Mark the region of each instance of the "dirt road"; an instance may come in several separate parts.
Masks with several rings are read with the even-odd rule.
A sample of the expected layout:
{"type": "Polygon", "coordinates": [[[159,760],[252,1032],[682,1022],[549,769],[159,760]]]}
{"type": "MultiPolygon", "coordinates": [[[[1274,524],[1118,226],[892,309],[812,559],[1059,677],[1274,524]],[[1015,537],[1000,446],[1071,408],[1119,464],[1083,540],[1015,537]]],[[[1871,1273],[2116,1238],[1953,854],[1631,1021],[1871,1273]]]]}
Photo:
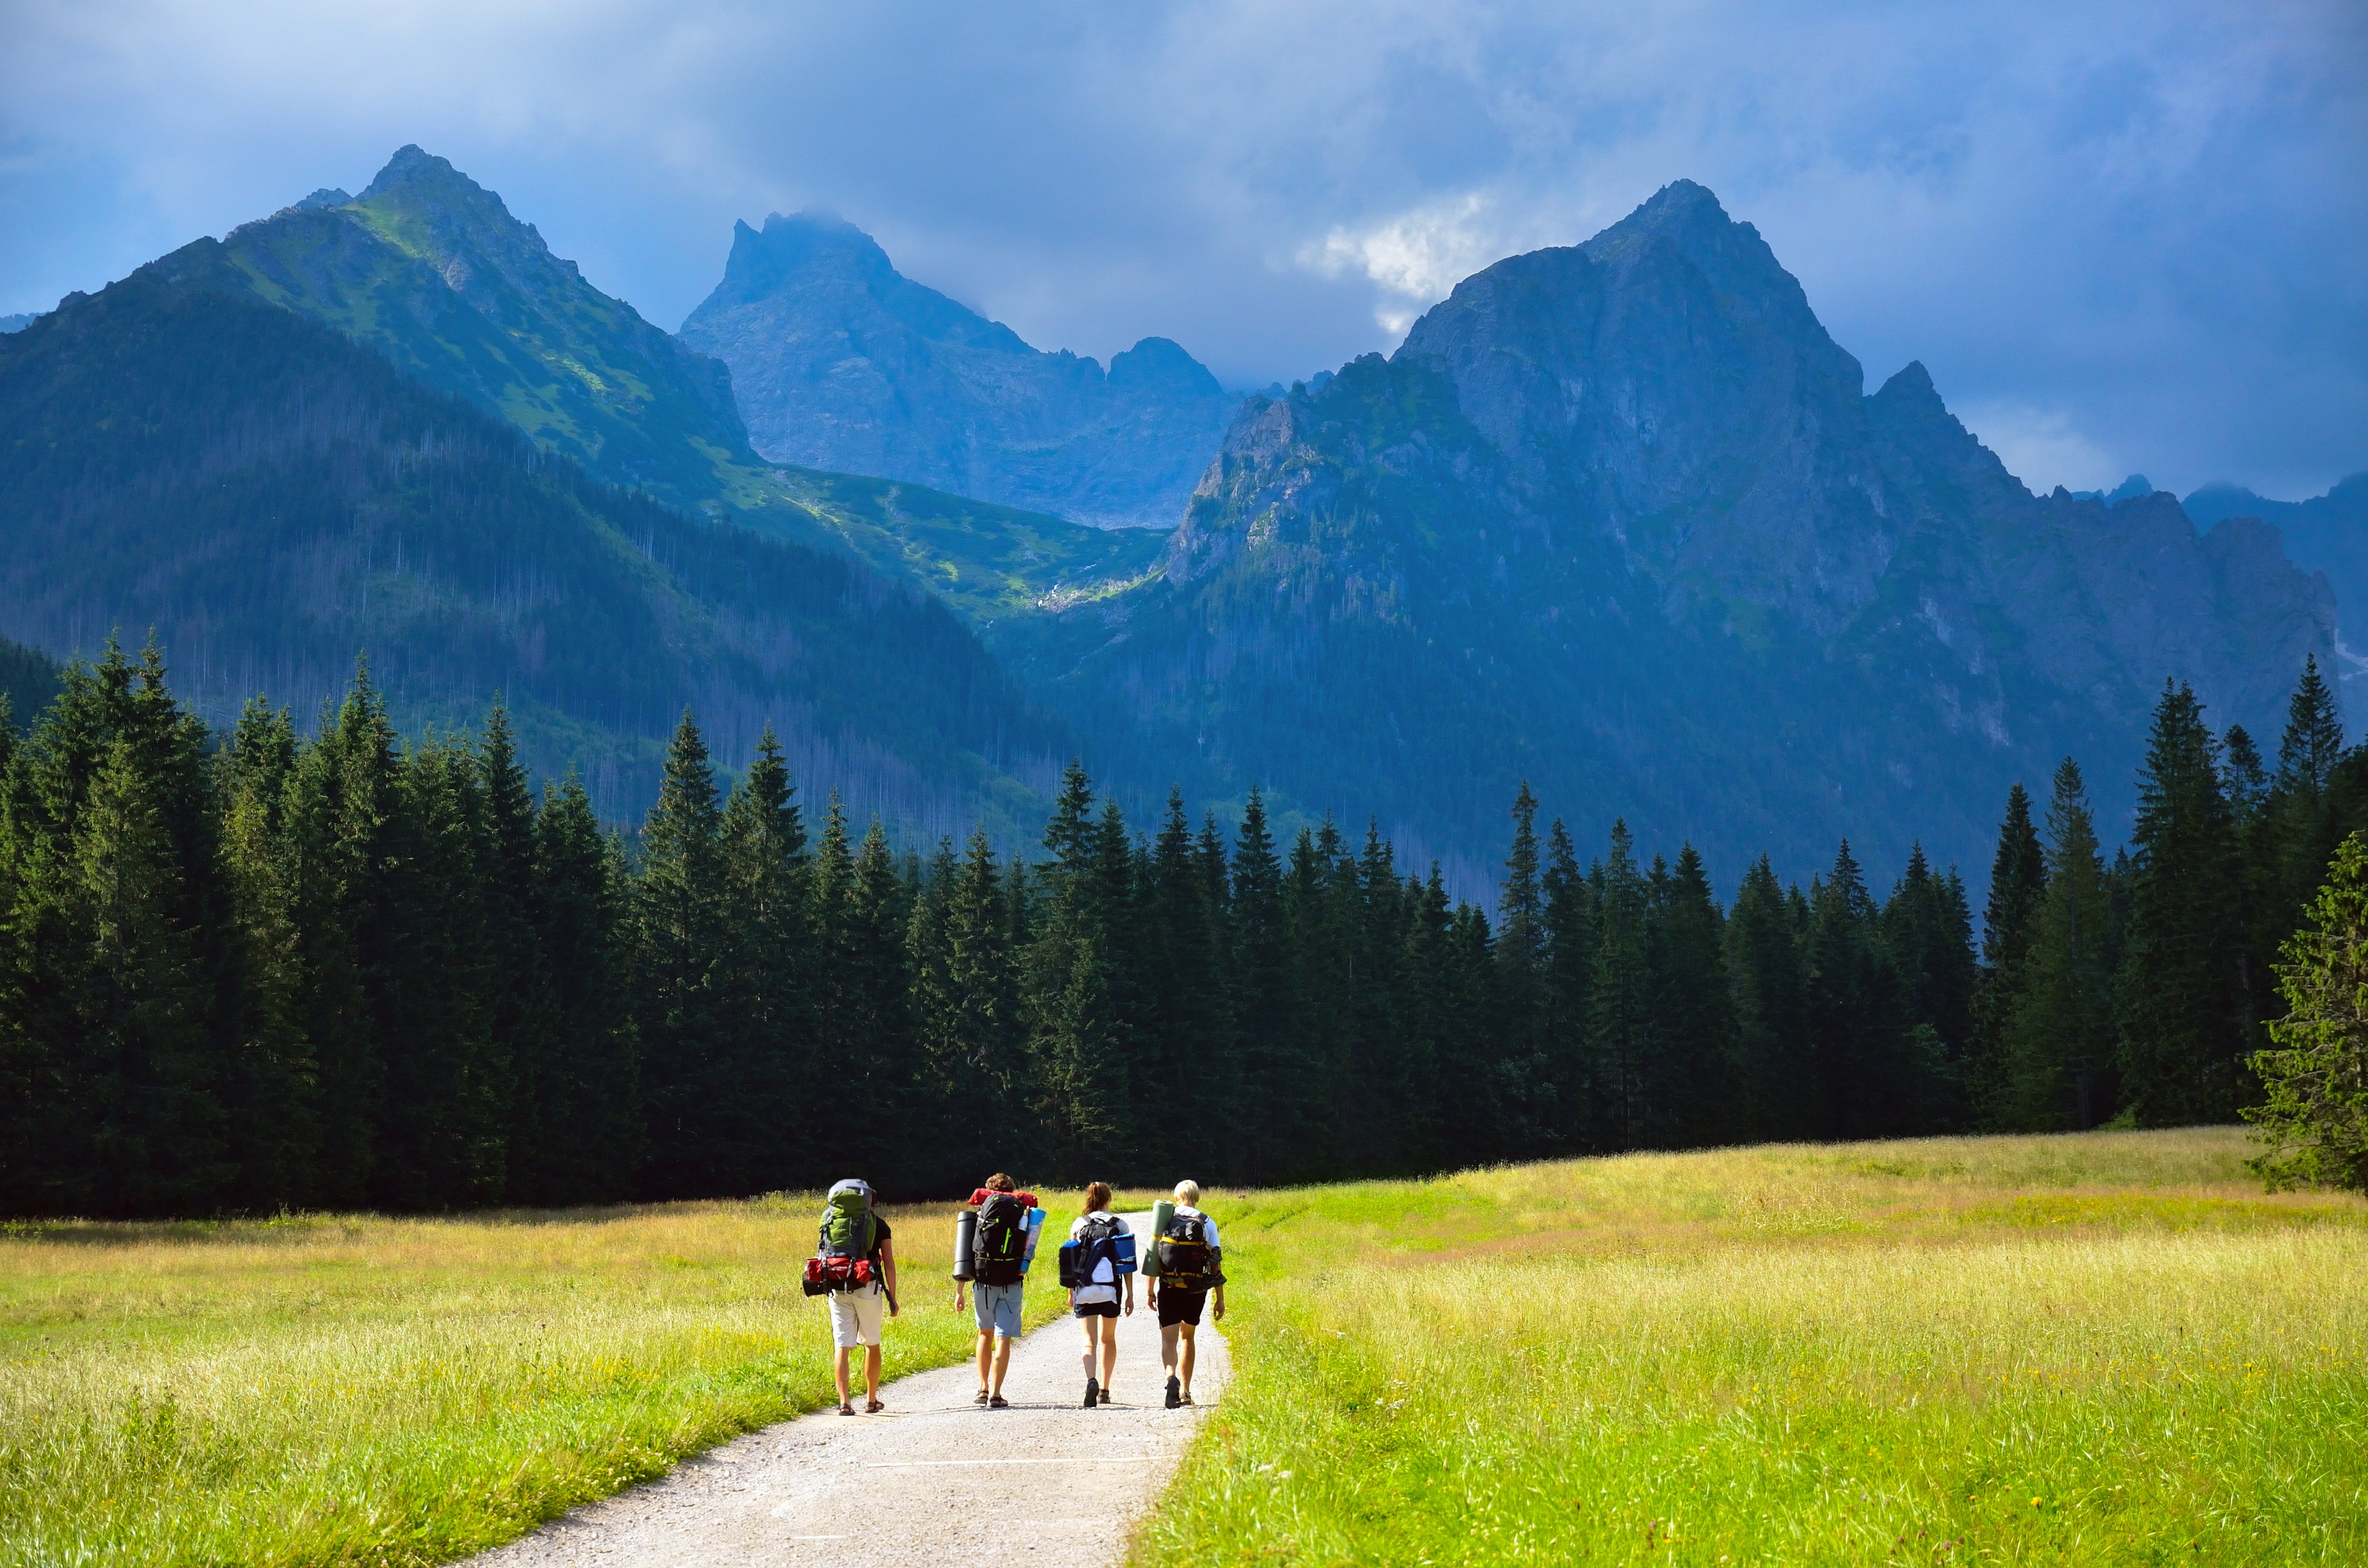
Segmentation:
{"type": "MultiPolygon", "coordinates": [[[[749,1435],[682,1464],[669,1478],[573,1513],[523,1540],[472,1560],[470,1568],[538,1568],[566,1563],[617,1568],[747,1568],[759,1564],[868,1568],[1055,1562],[1077,1568],[1121,1562],[1130,1531],[1163,1489],[1203,1414],[1223,1391],[1229,1368],[1224,1342],[1211,1325],[1201,1329],[1194,1409],[1164,1410],[1157,1326],[1138,1295],[1137,1312],[1121,1320],[1113,1404],[1083,1409],[1082,1332],[1066,1317],[1026,1335],[1014,1349],[1001,1412],[974,1405],[975,1372],[968,1364],[909,1377],[883,1388],[884,1415],[847,1418],[830,1409],[749,1435]]],[[[1056,1290],[1048,1256],[1030,1280],[1030,1290],[1056,1290]]],[[[1139,1236],[1148,1230],[1148,1215],[1129,1215],[1139,1236]]]]}

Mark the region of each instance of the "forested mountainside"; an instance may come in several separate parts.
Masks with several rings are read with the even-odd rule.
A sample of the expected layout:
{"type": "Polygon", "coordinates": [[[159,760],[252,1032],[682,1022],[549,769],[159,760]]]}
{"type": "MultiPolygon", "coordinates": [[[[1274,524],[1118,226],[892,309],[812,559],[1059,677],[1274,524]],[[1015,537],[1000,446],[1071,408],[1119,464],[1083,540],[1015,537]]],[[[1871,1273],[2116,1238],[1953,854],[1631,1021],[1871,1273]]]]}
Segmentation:
{"type": "Polygon", "coordinates": [[[262,300],[312,317],[381,352],[402,370],[507,420],[597,477],[690,506],[737,493],[755,500],[762,466],[747,449],[725,370],[586,281],[574,263],[553,256],[537,231],[441,158],[406,145],[356,199],[325,190],[219,241],[200,240],[156,264],[169,276],[201,271],[214,287],[238,282],[262,300]]]}
{"type": "Polygon", "coordinates": [[[1107,371],[1093,358],[1034,349],[1010,329],[900,275],[871,236],[833,216],[769,216],[761,231],[737,223],[723,280],[681,326],[685,342],[729,365],[739,408],[756,449],[782,463],[903,480],[1095,525],[1173,528],[1239,402],[1175,342],[1153,336],[1113,357],[1107,371]]]}
{"type": "MultiPolygon", "coordinates": [[[[2293,567],[2270,526],[2231,519],[2200,536],[2167,494],[2119,503],[2031,495],[1947,411],[1921,366],[1909,365],[1873,394],[1753,228],[1731,221],[1706,189],[1681,181],[1587,244],[1509,258],[1468,279],[1417,324],[1395,357],[1360,358],[1321,385],[1247,408],[1201,485],[1156,581],[1065,613],[1065,638],[1030,665],[1117,766],[1190,758],[1195,786],[1215,796],[1263,780],[1304,806],[1372,810],[1399,842],[1474,858],[1500,833],[1502,802],[1524,777],[1581,821],[1625,816],[1644,845],[1692,840],[1726,876],[1763,846],[1788,869],[1815,866],[1841,832],[1876,864],[1898,864],[1918,835],[1937,862],[1974,863],[2009,782],[2043,778],[2066,754],[2090,759],[2106,780],[2130,778],[2149,707],[2169,677],[2192,683],[2214,725],[2271,726],[2307,655],[2331,665],[2332,600],[2325,581],[2293,567]]],[[[2109,837],[2126,826],[2132,798],[2117,788],[2100,801],[2109,837]]]]}
{"type": "Polygon", "coordinates": [[[0,637],[0,699],[6,699],[10,722],[19,731],[28,730],[56,695],[59,688],[60,668],[56,662],[38,649],[0,637]]]}
{"type": "Polygon", "coordinates": [[[507,696],[530,767],[552,775],[580,766],[603,812],[637,818],[655,791],[662,744],[687,704],[699,710],[723,763],[743,766],[769,723],[801,778],[920,831],[1035,807],[1073,743],[1027,703],[954,614],[922,593],[851,560],[694,518],[601,483],[470,404],[434,391],[339,333],[254,298],[245,268],[225,247],[194,246],[0,339],[0,506],[10,545],[0,563],[0,631],[53,653],[96,653],[108,637],[160,640],[181,693],[218,721],[266,689],[305,722],[350,678],[361,652],[402,728],[473,722],[495,692],[507,696]]]}
{"type": "Polygon", "coordinates": [[[2271,501],[2231,483],[2214,483],[2190,494],[2181,505],[2198,526],[2209,527],[2227,517],[2257,517],[2279,528],[2287,555],[2305,568],[2323,572],[2335,592],[2339,624],[2348,631],[2347,642],[2368,647],[2368,472],[2344,478],[2324,494],[2297,502],[2271,501]]]}

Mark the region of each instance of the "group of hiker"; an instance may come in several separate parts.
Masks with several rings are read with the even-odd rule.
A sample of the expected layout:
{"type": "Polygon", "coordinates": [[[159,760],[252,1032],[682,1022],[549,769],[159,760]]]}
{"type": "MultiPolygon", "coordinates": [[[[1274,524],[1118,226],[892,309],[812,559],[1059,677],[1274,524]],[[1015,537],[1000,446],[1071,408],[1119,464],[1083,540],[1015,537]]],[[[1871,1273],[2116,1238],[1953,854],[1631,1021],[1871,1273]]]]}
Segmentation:
{"type": "MultiPolygon", "coordinates": [[[[1116,1367],[1118,1318],[1134,1312],[1136,1274],[1146,1280],[1148,1309],[1158,1314],[1167,1409],[1191,1406],[1196,1333],[1206,1312],[1221,1322],[1226,1310],[1220,1239],[1215,1221],[1201,1210],[1198,1183],[1186,1179],[1153,1209],[1152,1246],[1144,1256],[1126,1220],[1111,1211],[1111,1186],[1097,1180],[1085,1188],[1082,1209],[1059,1253],[1058,1279],[1084,1335],[1084,1408],[1108,1404],[1116,1367]]],[[[851,1358],[863,1349],[867,1413],[879,1413],[883,1319],[896,1314],[896,1262],[890,1229],[867,1183],[844,1180],[829,1189],[817,1250],[806,1269],[806,1293],[827,1295],[834,1337],[839,1414],[852,1416],[851,1358]]],[[[1019,1191],[1010,1176],[997,1172],[970,1196],[957,1222],[954,1307],[960,1311],[967,1296],[976,1320],[977,1405],[1007,1409],[1003,1388],[1013,1345],[1023,1331],[1023,1292],[1046,1214],[1034,1194],[1019,1191]]]]}

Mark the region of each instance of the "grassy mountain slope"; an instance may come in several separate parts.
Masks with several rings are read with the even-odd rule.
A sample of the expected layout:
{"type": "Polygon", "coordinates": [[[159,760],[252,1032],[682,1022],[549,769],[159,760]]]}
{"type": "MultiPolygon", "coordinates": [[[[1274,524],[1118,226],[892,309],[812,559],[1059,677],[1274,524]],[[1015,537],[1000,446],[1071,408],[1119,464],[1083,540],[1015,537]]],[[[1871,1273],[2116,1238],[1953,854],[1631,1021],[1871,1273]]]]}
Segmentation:
{"type": "Polygon", "coordinates": [[[0,340],[0,515],[11,519],[11,549],[0,566],[0,630],[51,651],[89,653],[114,631],[134,642],[154,628],[185,691],[219,717],[256,691],[308,713],[344,684],[360,650],[407,723],[472,722],[497,690],[508,695],[537,767],[582,767],[608,811],[636,815],[653,794],[660,745],[685,703],[698,708],[720,760],[739,766],[766,722],[776,724],[807,788],[837,787],[855,805],[932,832],[957,829],[981,812],[1024,816],[1067,739],[1020,698],[968,630],[943,606],[845,557],[699,521],[598,482],[463,402],[434,392],[343,335],[255,299],[230,257],[193,248],[0,340]]]}

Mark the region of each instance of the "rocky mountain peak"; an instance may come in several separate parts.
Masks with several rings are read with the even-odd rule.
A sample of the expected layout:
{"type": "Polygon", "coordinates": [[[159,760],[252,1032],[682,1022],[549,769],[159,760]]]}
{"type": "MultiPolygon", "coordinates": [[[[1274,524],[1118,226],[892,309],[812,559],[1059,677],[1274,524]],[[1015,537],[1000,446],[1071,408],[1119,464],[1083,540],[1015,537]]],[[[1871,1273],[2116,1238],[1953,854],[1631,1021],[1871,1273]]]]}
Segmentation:
{"type": "Polygon", "coordinates": [[[1111,387],[1175,391],[1193,397],[1222,398],[1224,389],[1213,375],[1177,343],[1166,337],[1154,336],[1143,338],[1131,348],[1112,357],[1107,377],[1111,387]]]}

